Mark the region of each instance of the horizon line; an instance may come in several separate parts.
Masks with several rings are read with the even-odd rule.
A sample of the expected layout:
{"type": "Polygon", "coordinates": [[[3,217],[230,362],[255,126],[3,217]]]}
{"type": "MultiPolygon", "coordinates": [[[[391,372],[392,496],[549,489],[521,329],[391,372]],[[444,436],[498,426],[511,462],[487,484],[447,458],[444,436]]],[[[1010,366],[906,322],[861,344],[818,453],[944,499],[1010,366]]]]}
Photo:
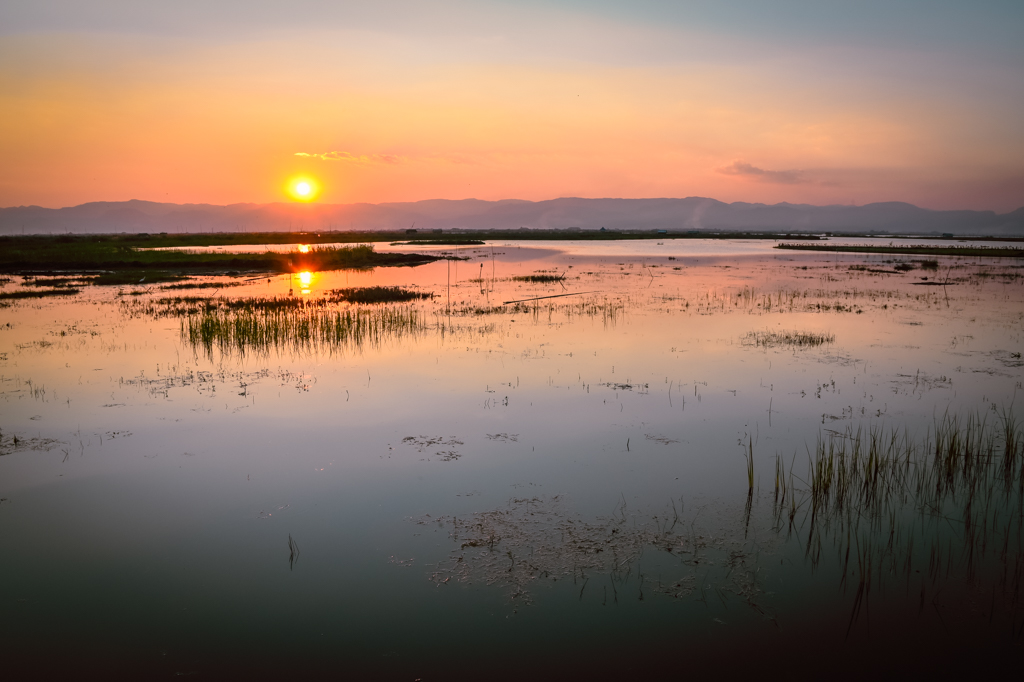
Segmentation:
{"type": "Polygon", "coordinates": [[[797,203],[785,201],[773,203],[742,201],[727,202],[711,197],[691,195],[683,197],[595,197],[563,196],[550,199],[534,200],[512,198],[498,199],[481,199],[470,197],[459,199],[435,198],[406,201],[373,202],[361,201],[342,203],[332,203],[289,201],[259,202],[239,202],[220,204],[201,202],[169,202],[135,198],[123,200],[94,200],[68,206],[54,207],[34,204],[0,207],[0,210],[25,209],[61,210],[77,208],[94,204],[113,204],[140,203],[175,206],[204,206],[226,208],[237,206],[315,206],[328,207],[361,205],[378,206],[427,203],[440,201],[455,203],[471,201],[496,204],[506,202],[514,202],[536,204],[567,200],[594,201],[669,201],[702,200],[712,201],[725,205],[742,204],[767,207],[784,206],[823,208],[860,208],[883,205],[903,205],[926,211],[937,212],[970,212],[981,213],[988,212],[998,215],[1007,215],[1024,209],[1024,204],[1017,208],[1001,213],[994,209],[974,209],[968,208],[934,209],[899,200],[871,202],[859,204],[823,204],[797,203]]]}

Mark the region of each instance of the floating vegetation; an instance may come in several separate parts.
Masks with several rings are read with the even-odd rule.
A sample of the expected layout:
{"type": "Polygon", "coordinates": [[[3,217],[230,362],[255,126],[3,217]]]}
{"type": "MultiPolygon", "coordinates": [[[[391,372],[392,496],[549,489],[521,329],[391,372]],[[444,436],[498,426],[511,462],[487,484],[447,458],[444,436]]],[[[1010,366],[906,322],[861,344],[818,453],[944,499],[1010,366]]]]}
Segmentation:
{"type": "Polygon", "coordinates": [[[848,270],[856,272],[864,272],[876,274],[900,274],[913,269],[913,266],[908,264],[902,264],[895,266],[892,270],[870,267],[866,265],[858,264],[849,266],[848,270]]]}
{"type": "Polygon", "coordinates": [[[569,511],[564,496],[511,498],[502,508],[465,516],[420,517],[415,523],[447,529],[456,547],[428,576],[436,584],[477,582],[504,588],[511,605],[532,603],[535,591],[562,581],[572,581],[579,600],[589,599],[614,604],[621,599],[642,600],[652,592],[679,599],[706,592],[735,595],[765,615],[757,600],[763,593],[757,570],[757,556],[767,554],[778,539],[773,533],[763,533],[761,541],[748,540],[739,514],[713,515],[704,504],[686,518],[682,500],[672,502],[663,515],[631,514],[623,500],[612,517],[587,520],[569,511]],[[647,575],[641,568],[641,557],[649,567],[654,560],[648,550],[656,550],[664,560],[655,574],[647,575]]]}
{"type": "Polygon", "coordinates": [[[244,282],[231,281],[227,282],[212,282],[208,281],[198,282],[189,281],[180,283],[161,286],[160,289],[165,290],[181,290],[204,289],[217,289],[241,286],[245,284],[244,282]]]}
{"type": "Polygon", "coordinates": [[[635,390],[646,393],[649,389],[649,383],[640,384],[626,383],[607,382],[600,385],[610,388],[616,391],[631,391],[635,390]]]}
{"type": "Polygon", "coordinates": [[[752,331],[745,335],[742,340],[745,345],[753,345],[759,347],[777,347],[781,346],[794,347],[814,347],[833,343],[835,339],[833,334],[809,332],[783,331],[767,331],[752,331]]]}
{"type": "Polygon", "coordinates": [[[49,438],[26,438],[11,434],[10,435],[0,432],[0,456],[9,455],[16,452],[25,451],[50,451],[61,445],[66,444],[61,441],[49,438]]]}
{"type": "Polygon", "coordinates": [[[486,437],[490,440],[494,441],[507,442],[518,442],[518,434],[499,433],[495,434],[486,434],[486,437]]]}
{"type": "Polygon", "coordinates": [[[461,446],[465,443],[453,437],[446,438],[441,436],[432,437],[426,436],[409,436],[402,439],[402,444],[413,446],[419,453],[425,453],[429,450],[433,450],[439,446],[448,449],[438,450],[433,453],[443,461],[453,461],[458,459],[462,456],[455,448],[455,446],[461,446]]]}
{"type": "MultiPolygon", "coordinates": [[[[352,308],[341,310],[308,304],[300,305],[257,305],[234,308],[215,308],[188,315],[181,322],[181,338],[195,350],[201,350],[212,359],[215,350],[224,355],[265,355],[273,351],[297,354],[330,353],[346,350],[361,350],[364,346],[377,347],[388,340],[417,333],[423,329],[418,310],[407,308],[382,308],[372,309],[352,308]]],[[[271,299],[279,302],[303,299],[271,299]]]]}
{"type": "Polygon", "coordinates": [[[535,274],[530,275],[516,276],[512,278],[512,281],[535,283],[544,283],[561,282],[565,280],[565,275],[535,274]]]}
{"type": "Polygon", "coordinates": [[[170,398],[172,389],[190,388],[200,395],[212,396],[216,394],[219,386],[222,392],[225,388],[235,388],[237,395],[244,398],[249,395],[249,388],[268,379],[275,382],[280,386],[288,386],[299,391],[307,391],[311,383],[316,383],[316,378],[308,374],[280,369],[272,370],[265,368],[253,371],[226,371],[222,368],[216,372],[212,371],[195,370],[187,367],[180,369],[171,367],[172,373],[149,378],[143,374],[129,378],[120,378],[118,382],[119,387],[130,387],[145,391],[152,397],[170,398]]]}
{"type": "Polygon", "coordinates": [[[345,301],[353,303],[372,304],[376,303],[403,302],[412,300],[433,298],[433,294],[429,292],[420,292],[396,286],[375,286],[371,287],[334,289],[329,291],[329,298],[333,301],[345,301]]]}

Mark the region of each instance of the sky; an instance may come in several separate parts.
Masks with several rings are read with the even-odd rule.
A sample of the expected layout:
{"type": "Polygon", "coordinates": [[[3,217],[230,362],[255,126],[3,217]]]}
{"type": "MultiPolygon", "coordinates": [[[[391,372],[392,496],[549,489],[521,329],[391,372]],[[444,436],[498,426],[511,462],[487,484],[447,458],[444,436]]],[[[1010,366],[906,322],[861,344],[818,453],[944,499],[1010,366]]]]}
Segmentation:
{"type": "Polygon", "coordinates": [[[386,202],[468,198],[545,200],[560,197],[711,197],[724,201],[854,204],[899,200],[934,209],[1012,210],[1024,206],[1024,6],[1020,0],[692,1],[633,0],[346,2],[47,0],[6,0],[0,4],[0,206],[69,206],[91,201],[143,200],[211,204],[290,202],[295,180],[309,179],[319,203],[386,202]]]}

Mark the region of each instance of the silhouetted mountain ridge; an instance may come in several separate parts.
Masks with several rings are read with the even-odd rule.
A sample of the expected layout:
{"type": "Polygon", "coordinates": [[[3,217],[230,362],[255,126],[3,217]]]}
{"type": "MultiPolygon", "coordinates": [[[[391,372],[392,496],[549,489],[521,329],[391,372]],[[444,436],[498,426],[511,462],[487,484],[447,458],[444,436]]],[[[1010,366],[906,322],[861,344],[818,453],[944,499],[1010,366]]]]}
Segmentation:
{"type": "Polygon", "coordinates": [[[882,202],[859,206],[794,204],[726,203],[703,197],[638,199],[607,198],[591,199],[568,197],[545,201],[505,200],[498,201],[437,199],[403,203],[305,204],[290,203],[213,205],[209,204],[176,204],[134,200],[119,202],[95,202],[59,209],[25,206],[0,209],[0,234],[271,231],[436,229],[453,230],[581,229],[699,231],[872,232],[896,234],[951,234],[967,236],[1024,236],[1024,207],[1006,214],[965,210],[943,211],[924,209],[902,202],[882,202]]]}

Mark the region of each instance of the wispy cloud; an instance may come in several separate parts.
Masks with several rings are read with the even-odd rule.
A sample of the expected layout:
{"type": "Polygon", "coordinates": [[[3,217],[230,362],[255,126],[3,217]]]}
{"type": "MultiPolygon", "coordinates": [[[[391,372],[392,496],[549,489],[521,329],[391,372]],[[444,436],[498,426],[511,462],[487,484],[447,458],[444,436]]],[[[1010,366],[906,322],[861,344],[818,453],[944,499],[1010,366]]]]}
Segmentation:
{"type": "Polygon", "coordinates": [[[383,154],[357,155],[342,151],[328,151],[323,153],[316,153],[296,152],[294,156],[299,156],[313,158],[317,158],[324,161],[337,161],[353,163],[364,165],[375,164],[396,164],[404,162],[404,158],[399,156],[383,154]]]}
{"type": "Polygon", "coordinates": [[[731,164],[717,169],[718,172],[726,175],[747,176],[763,182],[782,184],[798,184],[810,182],[800,170],[770,170],[762,169],[741,161],[736,161],[731,164]]]}

